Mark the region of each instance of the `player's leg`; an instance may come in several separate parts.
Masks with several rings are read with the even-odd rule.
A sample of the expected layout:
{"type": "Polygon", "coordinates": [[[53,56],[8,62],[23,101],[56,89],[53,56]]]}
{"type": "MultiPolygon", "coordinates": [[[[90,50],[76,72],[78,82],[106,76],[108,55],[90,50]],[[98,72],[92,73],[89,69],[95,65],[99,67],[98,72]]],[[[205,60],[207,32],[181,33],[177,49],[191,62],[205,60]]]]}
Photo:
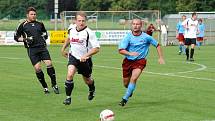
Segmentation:
{"type": "Polygon", "coordinates": [[[196,43],[196,39],[194,38],[195,39],[191,39],[191,48],[190,57],[190,61],[194,61],[193,54],[194,56],[194,50],[196,43]]]}
{"type": "Polygon", "coordinates": [[[47,83],[45,81],[44,74],[42,70],[41,71],[41,66],[40,62],[39,62],[35,64],[34,67],[36,74],[37,77],[39,81],[44,89],[44,93],[47,94],[49,93],[47,83]]]}
{"type": "Polygon", "coordinates": [[[56,75],[54,66],[52,64],[51,58],[48,50],[46,49],[48,48],[43,48],[41,49],[40,50],[40,55],[39,55],[41,59],[46,65],[47,69],[47,73],[49,76],[51,80],[52,86],[53,89],[56,94],[59,94],[59,91],[56,80],[56,75]]]}
{"type": "Polygon", "coordinates": [[[39,51],[37,48],[28,48],[27,51],[28,51],[28,55],[34,68],[36,75],[39,81],[44,89],[45,94],[48,94],[49,93],[47,83],[45,81],[44,74],[42,70],[41,69],[40,56],[38,55],[39,51]]]}
{"type": "Polygon", "coordinates": [[[137,80],[142,72],[142,70],[145,68],[146,64],[146,60],[144,59],[140,59],[142,60],[138,60],[133,63],[132,66],[133,69],[130,77],[130,81],[128,85],[128,87],[126,91],[124,96],[123,96],[122,100],[119,105],[124,106],[133,93],[134,89],[135,91],[136,85],[137,80]]]}
{"type": "Polygon", "coordinates": [[[180,40],[179,43],[179,54],[180,56],[183,50],[183,44],[180,40]]]}
{"type": "Polygon", "coordinates": [[[68,69],[67,76],[65,83],[65,88],[66,96],[67,96],[63,103],[66,105],[70,105],[71,103],[71,96],[74,86],[73,78],[77,70],[75,66],[73,65],[68,65],[68,69]]]}
{"type": "Polygon", "coordinates": [[[92,100],[95,96],[95,84],[94,79],[93,79],[90,77],[82,76],[84,81],[85,81],[85,84],[87,84],[89,88],[88,100],[92,100]]]}
{"type": "Polygon", "coordinates": [[[47,72],[49,76],[51,79],[52,87],[55,93],[58,94],[59,94],[59,89],[57,85],[56,79],[56,75],[55,70],[52,64],[52,61],[50,60],[44,60],[42,61],[46,64],[47,70],[47,72]]]}
{"type": "Polygon", "coordinates": [[[96,90],[95,86],[95,82],[91,75],[92,74],[92,70],[93,64],[91,58],[90,58],[85,62],[81,62],[77,68],[78,68],[78,73],[81,74],[82,74],[83,80],[84,80],[86,85],[88,85],[89,91],[88,96],[88,100],[92,100],[95,96],[95,90],[96,90]]]}
{"type": "Polygon", "coordinates": [[[185,46],[186,50],[185,48],[186,56],[186,60],[189,60],[189,50],[190,40],[191,39],[187,38],[185,40],[185,46]]]}

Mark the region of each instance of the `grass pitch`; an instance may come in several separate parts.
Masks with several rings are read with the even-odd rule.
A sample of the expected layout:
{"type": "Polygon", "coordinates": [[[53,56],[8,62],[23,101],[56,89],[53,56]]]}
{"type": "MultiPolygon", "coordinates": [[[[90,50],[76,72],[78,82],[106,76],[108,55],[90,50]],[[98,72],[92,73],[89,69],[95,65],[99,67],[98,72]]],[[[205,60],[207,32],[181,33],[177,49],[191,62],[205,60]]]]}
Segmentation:
{"type": "MultiPolygon", "coordinates": [[[[163,48],[166,65],[159,65],[157,61],[157,56],[156,49],[152,46],[148,58],[148,62],[143,74],[139,78],[136,89],[133,96],[129,101],[125,107],[120,107],[118,104],[125,91],[121,80],[121,64],[123,56],[119,55],[116,46],[102,46],[100,53],[93,57],[94,65],[94,69],[93,76],[96,82],[96,98],[92,101],[87,101],[88,88],[84,83],[80,75],[76,75],[74,79],[75,83],[75,87],[73,91],[72,104],[68,106],[63,105],[63,101],[65,98],[64,83],[67,71],[67,59],[61,56],[60,51],[61,46],[52,46],[48,47],[56,70],[58,84],[60,87],[61,94],[57,95],[50,88],[51,92],[49,95],[45,95],[34,73],[34,71],[24,47],[16,46],[0,46],[0,87],[1,91],[0,96],[0,120],[3,121],[98,121],[100,112],[105,109],[111,109],[115,114],[116,121],[194,121],[215,120],[215,108],[214,104],[215,100],[215,83],[214,46],[205,46],[201,47],[201,50],[196,49],[194,58],[197,60],[192,63],[185,61],[185,55],[177,55],[178,47],[174,46],[163,48]]],[[[50,81],[43,64],[43,69],[46,78],[46,82],[50,85],[50,81]]]]}

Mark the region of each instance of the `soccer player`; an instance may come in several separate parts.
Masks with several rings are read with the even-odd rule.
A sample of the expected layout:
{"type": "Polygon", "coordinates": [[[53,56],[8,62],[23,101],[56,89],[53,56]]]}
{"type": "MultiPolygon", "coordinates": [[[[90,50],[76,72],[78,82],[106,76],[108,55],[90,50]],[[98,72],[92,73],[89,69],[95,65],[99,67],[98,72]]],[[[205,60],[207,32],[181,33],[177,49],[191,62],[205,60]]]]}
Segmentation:
{"type": "Polygon", "coordinates": [[[80,11],[76,13],[75,20],[75,25],[70,26],[68,29],[68,39],[66,39],[64,44],[61,50],[62,55],[67,58],[69,59],[68,62],[68,70],[66,79],[65,84],[66,98],[63,103],[66,105],[70,105],[71,103],[71,95],[74,87],[74,83],[73,78],[76,72],[76,71],[80,74],[82,75],[83,79],[88,86],[89,88],[88,100],[92,100],[94,98],[95,92],[95,86],[94,81],[91,75],[92,73],[92,67],[93,65],[91,57],[95,54],[99,52],[100,45],[99,44],[94,33],[87,27],[86,22],[87,17],[85,12],[80,11]],[[68,53],[65,49],[70,45],[70,50],[68,53]]]}
{"type": "Polygon", "coordinates": [[[185,42],[184,35],[184,28],[182,24],[183,21],[186,20],[186,16],[184,15],[182,15],[181,21],[178,22],[176,28],[176,38],[178,39],[179,43],[179,54],[180,56],[183,51],[185,54],[184,49],[185,51],[184,46],[184,40],[185,42]]]}
{"type": "Polygon", "coordinates": [[[156,31],[156,29],[152,23],[148,26],[148,27],[146,31],[147,34],[151,36],[152,36],[154,31],[156,31]]]}
{"type": "Polygon", "coordinates": [[[199,19],[198,22],[199,23],[198,26],[199,34],[197,34],[197,46],[199,50],[201,45],[202,45],[204,37],[205,30],[205,26],[202,22],[202,19],[199,19]]]}
{"type": "Polygon", "coordinates": [[[197,14],[194,12],[193,14],[192,12],[192,17],[187,19],[182,22],[183,27],[184,25],[185,31],[184,35],[185,39],[186,53],[187,58],[186,56],[186,58],[187,62],[188,60],[193,61],[194,61],[193,54],[194,56],[194,50],[196,43],[197,34],[199,33],[198,28],[197,14]],[[191,50],[189,55],[189,47],[191,44],[191,50]]]}
{"type": "Polygon", "coordinates": [[[162,22],[159,28],[161,33],[161,45],[163,46],[167,46],[168,44],[168,26],[162,22]]]}
{"type": "Polygon", "coordinates": [[[142,72],[146,65],[146,57],[148,54],[150,45],[152,44],[153,46],[157,48],[157,51],[159,58],[158,60],[160,64],[164,64],[165,63],[163,57],[160,45],[159,44],[153,37],[141,31],[142,25],[142,21],[139,19],[133,19],[132,22],[132,29],[119,44],[119,53],[123,55],[125,55],[125,59],[124,59],[122,64],[123,74],[123,82],[126,89],[127,87],[127,89],[124,96],[123,95],[122,100],[119,104],[120,106],[124,106],[127,102],[130,96],[131,97],[133,93],[133,92],[135,89],[138,78],[142,72]]]}
{"type": "Polygon", "coordinates": [[[26,12],[27,14],[27,19],[19,25],[15,33],[14,38],[17,42],[24,42],[24,46],[27,48],[27,52],[32,64],[34,68],[38,79],[44,89],[45,94],[48,94],[49,92],[47,84],[45,81],[44,74],[41,68],[41,61],[45,63],[47,68],[47,72],[51,79],[52,87],[55,93],[58,94],[59,94],[59,90],[56,81],[56,77],[55,70],[52,64],[51,58],[46,46],[46,40],[48,37],[47,32],[44,26],[44,24],[36,20],[36,9],[33,7],[29,7],[26,12]]]}

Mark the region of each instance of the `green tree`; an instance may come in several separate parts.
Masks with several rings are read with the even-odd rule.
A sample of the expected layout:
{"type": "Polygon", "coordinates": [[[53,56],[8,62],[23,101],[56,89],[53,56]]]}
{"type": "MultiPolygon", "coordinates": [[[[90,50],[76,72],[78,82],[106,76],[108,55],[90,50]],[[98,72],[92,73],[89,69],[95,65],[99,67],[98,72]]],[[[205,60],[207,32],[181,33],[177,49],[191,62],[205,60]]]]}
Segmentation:
{"type": "Polygon", "coordinates": [[[108,9],[110,6],[111,0],[80,0],[78,4],[79,10],[90,11],[103,11],[108,10],[108,9]]]}
{"type": "Polygon", "coordinates": [[[180,12],[187,11],[188,12],[197,11],[199,7],[198,6],[200,5],[200,1],[198,0],[191,0],[193,1],[187,0],[176,0],[176,11],[178,12],[182,11],[180,12]]]}
{"type": "Polygon", "coordinates": [[[145,10],[147,7],[147,0],[113,0],[111,4],[111,8],[108,9],[111,10],[120,11],[129,10],[134,10],[132,11],[137,10],[145,10]]]}

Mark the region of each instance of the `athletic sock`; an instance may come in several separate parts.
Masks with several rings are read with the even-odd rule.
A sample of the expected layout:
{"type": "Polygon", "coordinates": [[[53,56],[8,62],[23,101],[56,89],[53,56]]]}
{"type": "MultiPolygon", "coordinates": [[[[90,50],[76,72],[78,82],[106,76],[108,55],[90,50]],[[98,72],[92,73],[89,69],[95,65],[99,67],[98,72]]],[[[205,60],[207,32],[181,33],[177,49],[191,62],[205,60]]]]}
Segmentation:
{"type": "Polygon", "coordinates": [[[74,85],[73,80],[66,80],[65,82],[65,86],[66,96],[71,96],[72,91],[74,87],[74,85]]]}
{"type": "Polygon", "coordinates": [[[179,45],[179,51],[182,52],[182,45],[179,45]]]}
{"type": "Polygon", "coordinates": [[[182,45],[182,50],[184,54],[186,53],[186,49],[184,45],[182,45]]]}
{"type": "Polygon", "coordinates": [[[47,72],[51,79],[52,86],[55,86],[56,84],[56,76],[54,67],[49,67],[48,69],[47,67],[47,72]]]}
{"type": "Polygon", "coordinates": [[[39,71],[41,72],[36,72],[36,75],[39,81],[43,87],[44,88],[48,88],[47,83],[45,81],[44,75],[43,71],[39,71]]]}
{"type": "Polygon", "coordinates": [[[194,52],[194,48],[191,48],[191,51],[190,58],[193,58],[194,52]]]}
{"type": "Polygon", "coordinates": [[[136,84],[134,83],[129,83],[128,87],[124,96],[123,95],[123,99],[128,100],[131,94],[132,94],[136,87],[136,84]]]}
{"type": "Polygon", "coordinates": [[[94,80],[91,81],[93,81],[92,84],[88,84],[89,90],[90,91],[94,91],[95,89],[95,87],[94,80]]]}
{"type": "Polygon", "coordinates": [[[186,48],[186,52],[187,60],[189,59],[189,48],[186,48]]]}

